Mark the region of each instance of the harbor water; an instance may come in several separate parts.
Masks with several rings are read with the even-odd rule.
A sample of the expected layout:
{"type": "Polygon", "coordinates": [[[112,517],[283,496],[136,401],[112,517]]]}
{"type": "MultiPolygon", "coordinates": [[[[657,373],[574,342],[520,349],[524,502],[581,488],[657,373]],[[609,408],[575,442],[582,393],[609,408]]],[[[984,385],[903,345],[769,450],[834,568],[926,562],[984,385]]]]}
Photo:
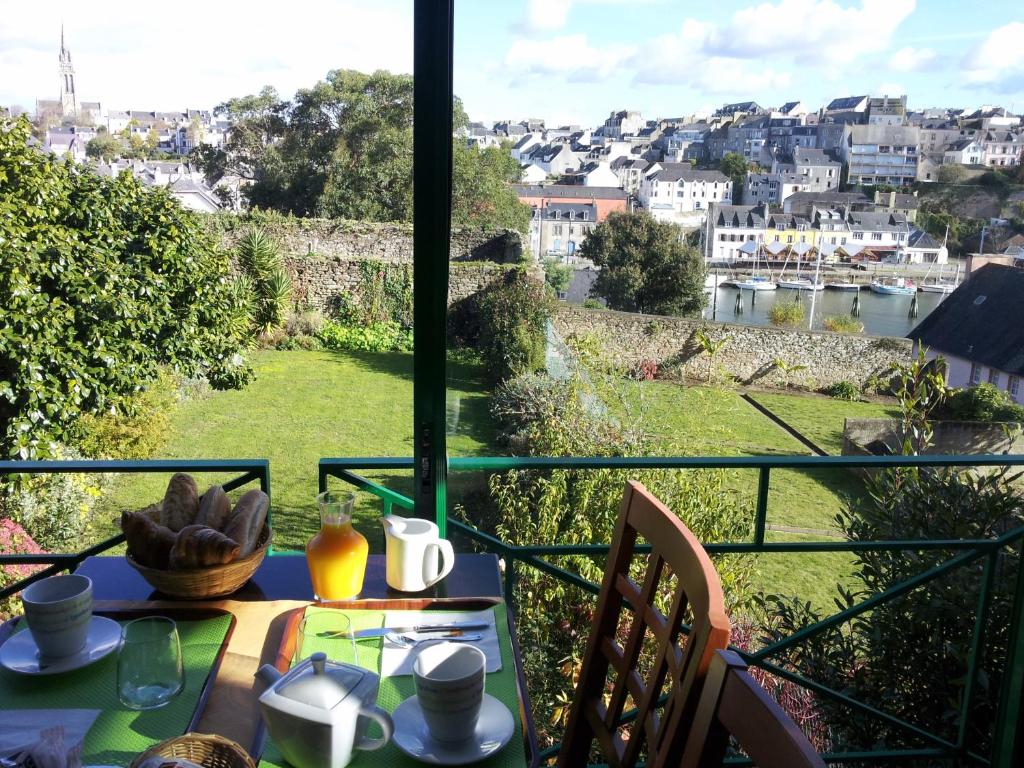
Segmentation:
{"type": "MultiPolygon", "coordinates": [[[[909,317],[913,295],[887,295],[877,294],[865,289],[858,292],[849,292],[826,289],[816,292],[813,330],[824,330],[823,322],[826,317],[834,315],[850,315],[855,296],[859,296],[860,321],[864,326],[864,334],[901,337],[905,336],[946,297],[937,293],[917,293],[918,312],[915,318],[909,317]]],[[[756,291],[720,286],[715,294],[708,296],[708,305],[703,314],[705,319],[721,322],[769,326],[768,312],[775,302],[791,302],[798,299],[804,306],[805,318],[802,327],[807,328],[811,307],[811,292],[788,289],[778,289],[774,291],[756,291]],[[742,313],[736,314],[736,295],[741,295],[742,313]]]]}

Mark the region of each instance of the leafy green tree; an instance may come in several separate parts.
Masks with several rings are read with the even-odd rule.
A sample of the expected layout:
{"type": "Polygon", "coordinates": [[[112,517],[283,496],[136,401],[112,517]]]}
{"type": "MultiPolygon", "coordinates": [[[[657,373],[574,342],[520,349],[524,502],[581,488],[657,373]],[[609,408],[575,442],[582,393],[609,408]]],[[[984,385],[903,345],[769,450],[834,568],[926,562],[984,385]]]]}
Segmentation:
{"type": "Polygon", "coordinates": [[[105,161],[109,161],[119,157],[123,154],[123,147],[121,143],[118,139],[106,132],[99,133],[86,144],[86,153],[88,157],[105,161]]]}
{"type": "Polygon", "coordinates": [[[738,202],[742,200],[742,192],[744,187],[746,176],[749,166],[746,160],[739,154],[730,152],[725,154],[720,162],[719,166],[722,173],[729,177],[733,185],[733,193],[732,198],[734,202],[738,202]]]}
{"type": "Polygon", "coordinates": [[[456,139],[453,146],[453,173],[452,226],[459,228],[501,228],[514,230],[524,233],[528,230],[531,212],[529,207],[520,202],[511,184],[520,182],[522,170],[519,164],[504,148],[490,147],[483,149],[467,146],[463,141],[456,139]]]}
{"type": "Polygon", "coordinates": [[[148,189],[126,173],[111,180],[30,147],[31,125],[26,119],[0,122],[0,264],[0,455],[25,459],[52,456],[57,442],[75,443],[79,415],[119,409],[166,365],[186,374],[204,373],[214,380],[225,368],[239,369],[241,340],[228,330],[238,309],[226,287],[230,279],[228,260],[193,215],[162,189],[148,189]]]}
{"type": "Polygon", "coordinates": [[[560,262],[556,259],[546,259],[543,263],[546,284],[557,294],[563,293],[567,291],[571,283],[573,270],[566,264],[560,262]]]}
{"type": "Polygon", "coordinates": [[[943,165],[938,172],[938,182],[948,184],[958,184],[963,181],[967,173],[965,168],[960,165],[952,164],[954,165],[943,165]]]}
{"type": "Polygon", "coordinates": [[[698,250],[681,242],[681,230],[675,225],[657,221],[645,212],[614,212],[593,230],[578,252],[581,257],[593,261],[600,269],[590,294],[606,299],[609,308],[625,311],[669,315],[695,315],[707,304],[704,292],[705,264],[698,250]]]}

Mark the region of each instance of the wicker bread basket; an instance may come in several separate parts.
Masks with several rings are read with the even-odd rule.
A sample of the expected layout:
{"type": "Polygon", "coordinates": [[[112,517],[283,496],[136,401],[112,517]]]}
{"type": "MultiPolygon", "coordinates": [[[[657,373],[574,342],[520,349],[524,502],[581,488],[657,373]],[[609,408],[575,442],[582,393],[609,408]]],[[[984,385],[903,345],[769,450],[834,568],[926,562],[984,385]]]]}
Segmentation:
{"type": "Polygon", "coordinates": [[[129,768],[137,768],[149,758],[156,757],[168,759],[184,759],[207,768],[255,768],[255,764],[246,751],[235,742],[216,735],[190,733],[183,736],[177,737],[158,743],[139,755],[132,762],[129,768]]]}
{"type": "Polygon", "coordinates": [[[250,579],[264,559],[270,544],[272,536],[270,528],[265,524],[255,550],[247,556],[226,564],[196,569],[167,570],[150,568],[135,561],[130,552],[125,554],[128,563],[137,570],[150,585],[166,595],[187,600],[195,600],[226,596],[238,590],[250,579]]]}

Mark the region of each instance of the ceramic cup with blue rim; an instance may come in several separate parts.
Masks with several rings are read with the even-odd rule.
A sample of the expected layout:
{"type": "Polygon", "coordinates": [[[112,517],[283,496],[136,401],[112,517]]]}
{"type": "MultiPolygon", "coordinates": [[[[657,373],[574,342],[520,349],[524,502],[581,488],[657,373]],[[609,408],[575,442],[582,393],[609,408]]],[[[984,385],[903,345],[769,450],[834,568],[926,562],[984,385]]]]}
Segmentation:
{"type": "Polygon", "coordinates": [[[21,596],[25,618],[30,632],[41,654],[46,657],[57,658],[75,655],[85,647],[93,609],[92,580],[85,576],[71,574],[48,577],[32,584],[23,591],[21,596]]]}
{"type": "Polygon", "coordinates": [[[412,667],[417,699],[431,736],[438,742],[462,742],[474,735],[484,695],[486,667],[486,656],[480,649],[468,644],[444,642],[424,646],[418,653],[412,667]]]}

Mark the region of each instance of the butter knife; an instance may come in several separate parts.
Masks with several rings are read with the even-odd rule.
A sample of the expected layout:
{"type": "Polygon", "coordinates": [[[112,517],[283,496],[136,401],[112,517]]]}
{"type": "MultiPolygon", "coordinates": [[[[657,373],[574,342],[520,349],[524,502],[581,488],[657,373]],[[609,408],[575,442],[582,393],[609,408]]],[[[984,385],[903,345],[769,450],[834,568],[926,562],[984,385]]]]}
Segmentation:
{"type": "Polygon", "coordinates": [[[351,633],[331,632],[320,633],[318,637],[352,637],[357,640],[376,638],[382,638],[386,633],[391,632],[403,633],[408,632],[424,633],[439,632],[450,632],[456,630],[477,630],[486,629],[492,626],[491,622],[471,621],[455,622],[435,624],[408,625],[392,627],[386,627],[357,630],[351,633]]]}

